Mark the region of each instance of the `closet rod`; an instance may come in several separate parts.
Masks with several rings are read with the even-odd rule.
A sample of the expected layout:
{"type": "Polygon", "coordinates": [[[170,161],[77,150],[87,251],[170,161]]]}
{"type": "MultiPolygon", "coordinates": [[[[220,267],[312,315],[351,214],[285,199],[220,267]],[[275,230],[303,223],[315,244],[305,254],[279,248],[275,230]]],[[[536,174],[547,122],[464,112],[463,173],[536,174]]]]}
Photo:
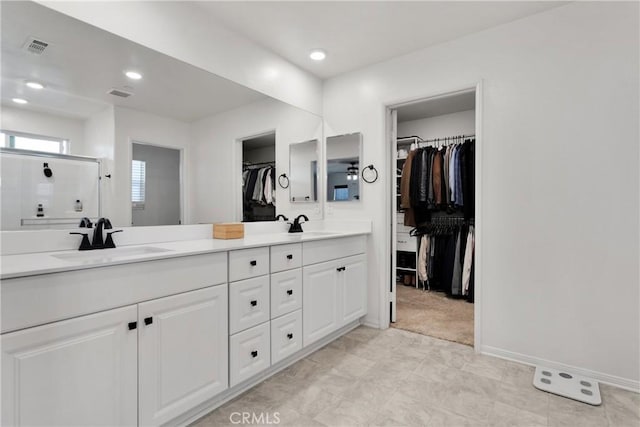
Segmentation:
{"type": "Polygon", "coordinates": [[[418,143],[420,143],[441,142],[457,140],[462,140],[470,138],[475,138],[475,134],[472,134],[468,135],[458,135],[440,138],[428,139],[419,141],[418,143]]]}
{"type": "Polygon", "coordinates": [[[259,166],[266,165],[271,166],[275,166],[275,161],[270,161],[272,162],[267,162],[249,163],[250,162],[243,163],[243,166],[246,167],[259,166]]]}

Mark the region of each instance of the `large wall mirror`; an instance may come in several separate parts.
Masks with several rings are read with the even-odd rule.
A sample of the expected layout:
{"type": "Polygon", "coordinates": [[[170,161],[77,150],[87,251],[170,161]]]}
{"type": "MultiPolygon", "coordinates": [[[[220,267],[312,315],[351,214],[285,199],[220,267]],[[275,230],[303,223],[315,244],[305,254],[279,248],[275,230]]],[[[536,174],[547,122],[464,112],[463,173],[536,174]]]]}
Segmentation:
{"type": "MultiPolygon", "coordinates": [[[[140,226],[241,221],[249,206],[252,220],[274,219],[277,213],[288,215],[300,210],[291,205],[289,190],[277,186],[278,174],[289,173],[289,145],[301,141],[322,140],[322,118],[253,90],[70,17],[33,2],[3,2],[1,20],[2,111],[0,129],[3,231],[77,227],[82,217],[107,216],[115,226],[140,226]],[[244,179],[248,175],[260,175],[253,180],[250,192],[244,179]],[[263,135],[269,135],[269,143],[251,140],[263,135]],[[53,172],[52,176],[44,175],[45,162],[53,172]]],[[[318,197],[309,189],[303,197],[318,197]]]]}
{"type": "Polygon", "coordinates": [[[312,140],[304,142],[289,145],[290,155],[289,154],[290,185],[290,200],[295,203],[304,202],[316,202],[318,199],[318,140],[312,140]]]}
{"type": "Polygon", "coordinates": [[[326,151],[327,163],[326,167],[327,179],[327,202],[354,202],[360,200],[360,165],[362,138],[361,133],[353,133],[350,134],[334,136],[326,138],[326,151]]]}

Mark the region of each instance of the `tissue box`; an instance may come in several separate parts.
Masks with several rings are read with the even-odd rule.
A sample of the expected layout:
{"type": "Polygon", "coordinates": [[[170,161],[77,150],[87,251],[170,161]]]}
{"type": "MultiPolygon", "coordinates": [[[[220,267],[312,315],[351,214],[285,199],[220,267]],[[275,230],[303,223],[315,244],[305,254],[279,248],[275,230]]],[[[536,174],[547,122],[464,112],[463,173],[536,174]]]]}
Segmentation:
{"type": "Polygon", "coordinates": [[[218,223],[213,225],[213,239],[239,239],[244,237],[244,223],[218,223]]]}

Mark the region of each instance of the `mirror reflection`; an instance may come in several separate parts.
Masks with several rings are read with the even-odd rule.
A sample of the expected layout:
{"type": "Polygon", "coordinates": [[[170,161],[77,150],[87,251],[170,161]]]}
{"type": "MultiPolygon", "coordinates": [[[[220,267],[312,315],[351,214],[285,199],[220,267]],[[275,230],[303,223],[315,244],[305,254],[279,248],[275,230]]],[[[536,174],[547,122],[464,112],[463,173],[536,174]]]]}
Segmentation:
{"type": "Polygon", "coordinates": [[[332,202],[343,202],[356,201],[360,200],[360,164],[361,142],[362,138],[360,132],[351,134],[329,137],[326,140],[327,164],[327,201],[332,202]]]}
{"type": "Polygon", "coordinates": [[[100,216],[108,217],[114,226],[186,224],[237,221],[273,220],[277,213],[287,213],[292,207],[286,190],[274,185],[275,170],[287,171],[289,143],[322,138],[322,119],[318,116],[271,98],[245,87],[32,2],[7,2],[2,5],[1,26],[2,105],[0,146],[10,151],[2,153],[2,229],[77,228],[81,218],[88,217],[94,222],[100,216]],[[259,157],[261,148],[253,139],[271,132],[268,159],[259,157]],[[250,195],[243,182],[244,172],[251,169],[264,169],[254,180],[250,195]],[[54,172],[51,178],[42,174],[45,161],[54,172]],[[8,172],[19,171],[20,179],[8,179],[8,172]],[[48,159],[27,160],[45,151],[48,159]]]}
{"type": "Polygon", "coordinates": [[[318,140],[312,140],[304,142],[289,145],[290,197],[291,202],[316,202],[318,198],[317,192],[318,188],[318,140]]]}

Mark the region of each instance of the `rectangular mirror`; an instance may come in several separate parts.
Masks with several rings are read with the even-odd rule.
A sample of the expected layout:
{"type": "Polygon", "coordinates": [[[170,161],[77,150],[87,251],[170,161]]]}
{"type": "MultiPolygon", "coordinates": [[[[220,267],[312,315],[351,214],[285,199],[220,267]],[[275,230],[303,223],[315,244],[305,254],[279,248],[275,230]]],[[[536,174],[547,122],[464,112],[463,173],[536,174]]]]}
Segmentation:
{"type": "Polygon", "coordinates": [[[318,189],[318,140],[313,140],[289,145],[290,197],[291,203],[306,202],[316,202],[318,199],[317,193],[318,189]]]}
{"type": "Polygon", "coordinates": [[[351,202],[360,200],[360,166],[361,148],[362,136],[360,132],[350,134],[328,137],[326,141],[327,165],[326,169],[327,173],[327,202],[351,202]]]}
{"type": "MultiPolygon", "coordinates": [[[[2,188],[2,230],[28,230],[44,228],[76,228],[84,216],[94,221],[100,216],[108,217],[115,227],[206,223],[251,220],[273,220],[276,214],[301,210],[291,203],[292,192],[278,185],[277,177],[283,173],[289,174],[289,144],[298,141],[322,140],[323,118],[183,62],[33,2],[3,2],[0,19],[2,111],[0,118],[0,146],[11,151],[0,155],[2,188]],[[251,193],[243,184],[243,171],[267,168],[272,170],[252,180],[251,193]],[[263,157],[266,148],[249,141],[269,133],[269,158],[263,157]],[[47,161],[54,174],[49,177],[43,174],[43,165],[47,161]],[[25,40],[45,47],[36,53],[25,40]],[[34,156],[35,152],[48,156],[46,160],[34,156]],[[21,199],[8,199],[12,194],[21,194],[21,199]],[[94,54],[88,61],[86,52],[94,54]]],[[[317,190],[301,189],[299,196],[317,200],[317,190]]],[[[321,210],[310,206],[307,215],[321,217],[321,210]]]]}

